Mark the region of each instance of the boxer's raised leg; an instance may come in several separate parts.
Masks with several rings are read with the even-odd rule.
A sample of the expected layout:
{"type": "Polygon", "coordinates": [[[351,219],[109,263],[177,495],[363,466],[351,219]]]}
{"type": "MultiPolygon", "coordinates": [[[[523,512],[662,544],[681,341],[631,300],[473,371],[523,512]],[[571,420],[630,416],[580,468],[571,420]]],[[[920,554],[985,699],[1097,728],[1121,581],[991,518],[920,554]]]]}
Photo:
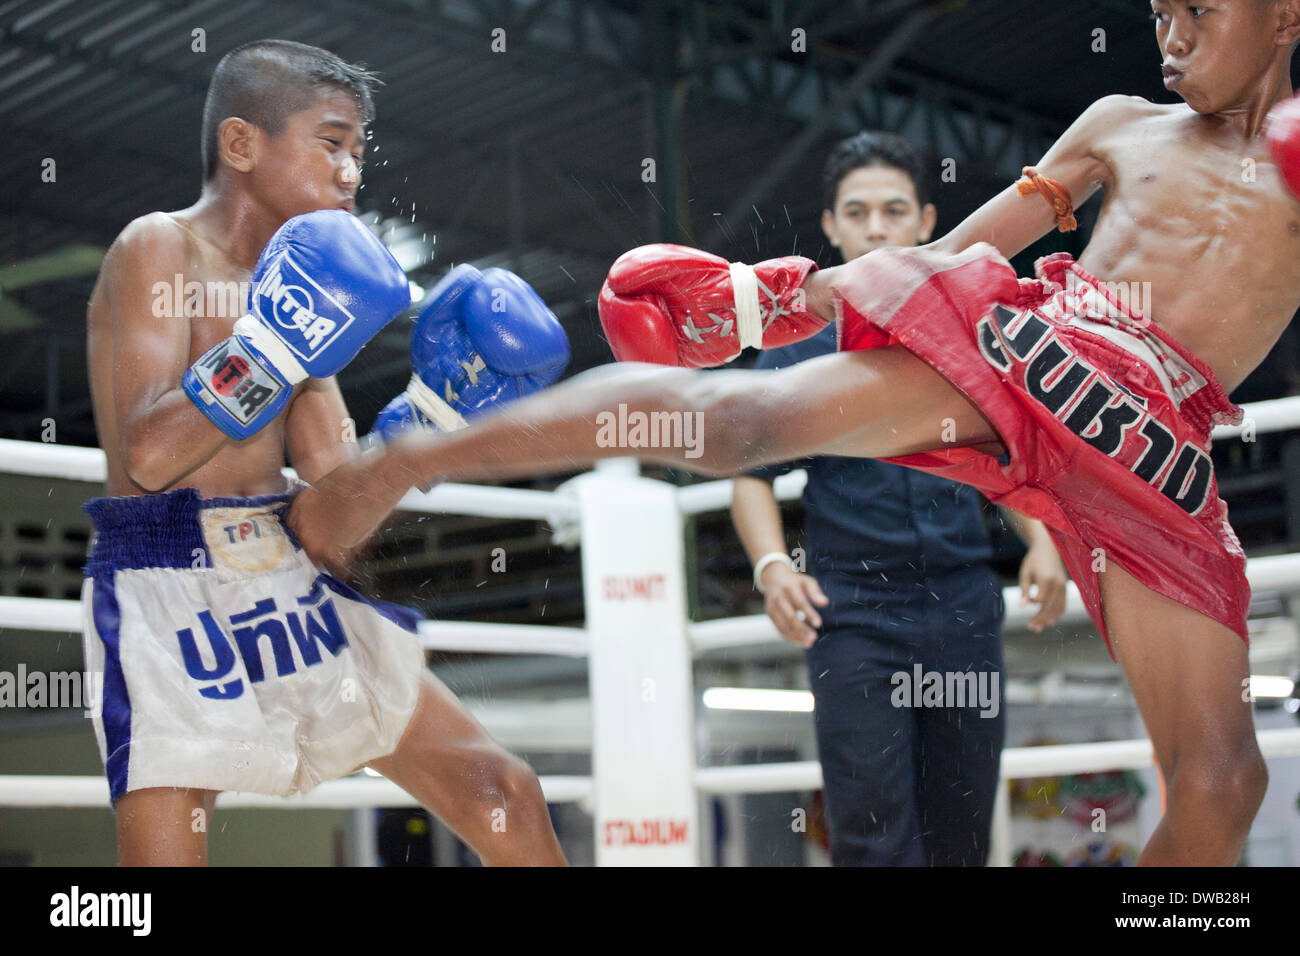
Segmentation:
{"type": "Polygon", "coordinates": [[[566,862],[551,825],[542,790],[533,769],[495,742],[465,707],[433,674],[426,674],[417,706],[396,750],[389,756],[371,761],[369,765],[412,794],[428,810],[449,826],[488,865],[562,865],[566,862]]]}
{"type": "Polygon", "coordinates": [[[210,790],[171,788],[148,788],[124,793],[115,804],[115,815],[119,866],[202,866],[207,864],[207,835],[211,822],[217,792],[210,790]]]}
{"type": "Polygon", "coordinates": [[[1149,589],[1111,561],[1100,576],[1103,610],[1112,647],[1130,682],[1167,785],[1167,812],[1141,855],[1141,865],[1235,865],[1267,786],[1267,770],[1255,739],[1252,706],[1245,692],[1249,669],[1246,645],[1234,631],[1149,589]]]}
{"type": "Polygon", "coordinates": [[[822,356],[778,371],[723,370],[706,374],[652,365],[607,366],[590,370],[475,422],[474,427],[440,435],[408,434],[389,444],[383,454],[339,466],[296,497],[288,520],[299,543],[314,562],[329,568],[343,568],[410,487],[430,482],[494,480],[570,470],[601,459],[628,455],[626,443],[603,440],[599,417],[614,414],[633,416],[701,416],[698,443],[633,448],[640,459],[725,478],[755,466],[815,455],[890,457],[965,445],[995,456],[1003,451],[1001,438],[985,416],[947,379],[901,346],[822,356]]]}
{"type": "MultiPolygon", "coordinates": [[[[947,447],[968,446],[996,455],[1004,451],[998,434],[984,414],[947,378],[902,346],[893,345],[860,352],[842,352],[813,359],[772,373],[771,388],[779,398],[773,402],[767,420],[780,426],[780,439],[808,446],[813,453],[876,458],[904,455],[947,447]]],[[[769,427],[763,437],[766,442],[777,438],[769,427]]],[[[720,378],[724,373],[711,373],[710,378],[720,378]]]]}

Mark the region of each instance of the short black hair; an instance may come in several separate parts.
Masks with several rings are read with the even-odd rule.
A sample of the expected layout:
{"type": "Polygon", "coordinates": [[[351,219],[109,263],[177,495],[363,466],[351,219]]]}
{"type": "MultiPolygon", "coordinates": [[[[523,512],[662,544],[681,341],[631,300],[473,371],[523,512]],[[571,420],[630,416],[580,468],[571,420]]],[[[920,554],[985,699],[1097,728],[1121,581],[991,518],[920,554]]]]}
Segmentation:
{"type": "Polygon", "coordinates": [[[228,117],[238,117],[255,124],[271,136],[280,134],[290,114],[311,106],[323,86],[331,86],[351,93],[356,100],[362,123],[368,125],[375,118],[371,89],[382,81],[362,66],[348,63],[329,51],[294,41],[268,39],[251,42],[228,52],[217,64],[208,88],[203,111],[201,149],[205,182],[214,176],[219,164],[218,127],[228,117]]]}
{"type": "Polygon", "coordinates": [[[916,148],[903,136],[889,132],[874,130],[865,130],[837,143],[828,157],[823,175],[824,191],[824,208],[833,212],[839,186],[844,178],[854,170],[862,167],[879,166],[899,169],[911,178],[920,207],[924,207],[929,200],[928,182],[924,176],[922,160],[916,148]]]}

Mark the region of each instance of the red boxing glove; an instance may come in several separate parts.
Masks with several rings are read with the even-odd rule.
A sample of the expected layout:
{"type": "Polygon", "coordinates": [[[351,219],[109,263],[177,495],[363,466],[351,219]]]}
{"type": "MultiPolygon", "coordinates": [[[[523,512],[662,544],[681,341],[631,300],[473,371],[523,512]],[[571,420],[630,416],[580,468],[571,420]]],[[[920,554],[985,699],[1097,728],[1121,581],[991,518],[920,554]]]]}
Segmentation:
{"type": "Polygon", "coordinates": [[[697,368],[718,366],[735,359],[745,347],[774,348],[810,337],[829,323],[805,308],[801,286],[808,274],[818,268],[810,259],[794,256],[772,259],[750,267],[702,251],[671,244],[651,244],[624,253],[613,265],[599,297],[599,315],[616,359],[697,368]]]}
{"type": "Polygon", "coordinates": [[[1289,187],[1294,197],[1300,199],[1300,98],[1293,97],[1277,104],[1270,110],[1266,122],[1266,135],[1268,143],[1279,168],[1279,172],[1289,187]]]}

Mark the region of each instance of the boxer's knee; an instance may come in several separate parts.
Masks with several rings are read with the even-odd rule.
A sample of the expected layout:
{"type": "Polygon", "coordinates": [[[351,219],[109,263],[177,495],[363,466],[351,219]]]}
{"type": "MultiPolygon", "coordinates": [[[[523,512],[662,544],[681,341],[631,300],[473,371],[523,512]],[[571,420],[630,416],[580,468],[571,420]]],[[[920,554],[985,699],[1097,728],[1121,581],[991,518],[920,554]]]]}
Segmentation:
{"type": "Polygon", "coordinates": [[[1171,809],[1178,805],[1189,804],[1202,808],[1213,815],[1217,825],[1234,832],[1247,832],[1261,804],[1267,788],[1268,774],[1266,763],[1256,747],[1217,747],[1207,746],[1194,757],[1181,760],[1168,778],[1168,802],[1171,809]]]}
{"type": "Polygon", "coordinates": [[[1251,754],[1238,757],[1219,777],[1219,790],[1225,798],[1225,813],[1235,829],[1244,831],[1248,830],[1263,800],[1267,788],[1269,776],[1266,764],[1259,752],[1253,749],[1251,754]]]}
{"type": "Polygon", "coordinates": [[[517,797],[521,799],[541,792],[536,775],[528,764],[489,739],[461,747],[452,762],[455,766],[451,777],[460,780],[467,791],[466,796],[485,805],[498,806],[510,802],[517,797]]]}
{"type": "Polygon", "coordinates": [[[488,750],[478,750],[463,755],[461,778],[464,783],[464,791],[460,798],[475,808],[471,815],[489,821],[492,831],[509,832],[511,820],[521,814],[531,815],[544,801],[539,781],[535,773],[524,761],[500,749],[494,748],[488,750]]]}
{"type": "Polygon", "coordinates": [[[507,753],[497,768],[497,777],[500,790],[508,803],[515,806],[544,804],[544,798],[539,779],[533,769],[524,761],[507,753]]]}

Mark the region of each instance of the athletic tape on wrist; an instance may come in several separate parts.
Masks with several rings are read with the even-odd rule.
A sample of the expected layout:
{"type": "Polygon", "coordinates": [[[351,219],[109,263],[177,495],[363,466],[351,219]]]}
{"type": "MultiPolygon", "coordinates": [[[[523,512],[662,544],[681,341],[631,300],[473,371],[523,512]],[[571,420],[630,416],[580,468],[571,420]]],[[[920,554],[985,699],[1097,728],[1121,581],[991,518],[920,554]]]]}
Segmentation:
{"type": "Polygon", "coordinates": [[[298,360],[283,343],[262,324],[261,320],[251,315],[244,315],[234,324],[233,333],[244,339],[265,356],[286,379],[290,385],[295,385],[305,380],[309,375],[298,360]]]}
{"type": "Polygon", "coordinates": [[[752,267],[748,264],[736,262],[729,265],[736,311],[737,330],[740,346],[744,348],[762,348],[763,329],[761,309],[759,303],[757,277],[752,267]]]}
{"type": "Polygon", "coordinates": [[[449,432],[467,428],[468,424],[461,414],[456,411],[419,378],[417,374],[413,375],[407,387],[406,393],[411,403],[428,417],[440,431],[449,432]]]}
{"type": "Polygon", "coordinates": [[[754,587],[761,593],[766,593],[761,584],[761,575],[768,565],[777,562],[783,563],[793,571],[794,567],[793,561],[790,556],[782,552],[771,552],[759,558],[754,567],[753,577],[754,587]]]}

